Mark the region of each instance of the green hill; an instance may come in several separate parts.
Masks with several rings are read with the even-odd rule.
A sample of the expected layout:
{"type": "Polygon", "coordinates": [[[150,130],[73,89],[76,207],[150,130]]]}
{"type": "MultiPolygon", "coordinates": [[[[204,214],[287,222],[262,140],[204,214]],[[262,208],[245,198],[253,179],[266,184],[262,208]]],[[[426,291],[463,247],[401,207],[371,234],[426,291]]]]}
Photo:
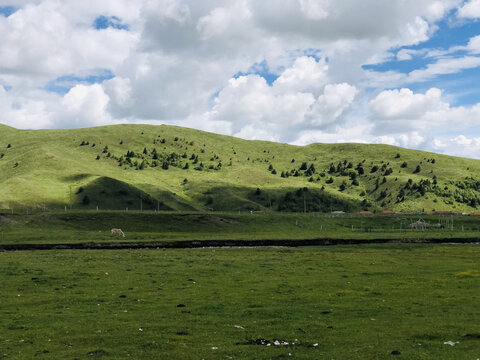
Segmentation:
{"type": "Polygon", "coordinates": [[[67,205],[77,209],[109,209],[180,210],[185,211],[204,210],[227,211],[267,210],[282,211],[381,210],[415,211],[450,210],[473,212],[480,204],[480,161],[447,156],[384,145],[350,144],[314,144],[302,147],[262,141],[251,141],[173,126],[121,125],[69,130],[19,130],[0,124],[0,209],[31,207],[62,208],[67,205]]]}

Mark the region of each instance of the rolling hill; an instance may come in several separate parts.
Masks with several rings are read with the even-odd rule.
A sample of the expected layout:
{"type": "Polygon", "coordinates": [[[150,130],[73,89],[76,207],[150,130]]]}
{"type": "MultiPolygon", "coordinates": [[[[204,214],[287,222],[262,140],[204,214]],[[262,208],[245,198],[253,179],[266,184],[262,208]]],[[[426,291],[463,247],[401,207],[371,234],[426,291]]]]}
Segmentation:
{"type": "Polygon", "coordinates": [[[474,212],[480,205],[480,164],[478,160],[454,157],[384,145],[352,144],[314,144],[302,147],[263,141],[251,141],[175,126],[121,125],[69,130],[19,130],[0,124],[0,209],[28,207],[63,208],[70,205],[77,209],[126,209],[194,211],[198,210],[231,211],[269,210],[290,212],[379,210],[412,211],[452,210],[474,212]]]}

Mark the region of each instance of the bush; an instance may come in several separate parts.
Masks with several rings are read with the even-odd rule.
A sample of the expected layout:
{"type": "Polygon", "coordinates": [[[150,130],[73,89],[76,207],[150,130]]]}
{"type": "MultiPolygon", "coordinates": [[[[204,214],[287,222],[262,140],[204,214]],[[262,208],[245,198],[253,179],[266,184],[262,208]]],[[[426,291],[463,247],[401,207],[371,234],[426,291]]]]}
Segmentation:
{"type": "Polygon", "coordinates": [[[413,173],[419,173],[421,170],[420,165],[417,165],[417,166],[413,173]]]}

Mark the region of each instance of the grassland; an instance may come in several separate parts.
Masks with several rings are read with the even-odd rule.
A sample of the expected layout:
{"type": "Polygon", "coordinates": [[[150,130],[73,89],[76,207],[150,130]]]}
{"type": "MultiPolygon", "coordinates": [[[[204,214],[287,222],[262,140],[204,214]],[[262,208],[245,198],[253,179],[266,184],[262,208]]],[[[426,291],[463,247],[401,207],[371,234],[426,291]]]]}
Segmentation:
{"type": "Polygon", "coordinates": [[[229,211],[247,211],[251,210],[297,212],[329,212],[333,210],[356,211],[366,209],[375,210],[386,209],[402,211],[452,210],[474,212],[480,204],[480,169],[478,160],[452,157],[384,145],[350,144],[314,144],[304,147],[261,141],[251,141],[173,126],[121,125],[84,129],[62,130],[18,130],[0,124],[0,209],[24,210],[31,208],[63,209],[67,206],[76,209],[122,210],[229,211]]]}
{"type": "Polygon", "coordinates": [[[288,249],[228,249],[109,251],[65,251],[0,253],[0,356],[6,359],[160,359],[283,359],[477,359],[480,355],[480,314],[478,308],[480,288],[479,246],[381,245],[376,246],[288,249]],[[260,339],[286,341],[288,345],[273,346],[255,345],[260,339]]]}
{"type": "Polygon", "coordinates": [[[160,212],[88,211],[46,212],[42,211],[34,214],[0,214],[0,245],[11,244],[50,244],[134,242],[171,242],[187,240],[282,240],[325,239],[390,239],[394,240],[411,239],[425,239],[480,238],[480,219],[475,216],[384,215],[367,216],[352,214],[333,215],[329,214],[287,214],[269,213],[262,214],[230,213],[200,213],[196,212],[184,213],[160,212]],[[411,224],[420,219],[432,225],[439,225],[442,227],[423,230],[412,229],[411,224]],[[126,235],[125,239],[112,236],[109,230],[113,228],[122,228],[126,235]]]}

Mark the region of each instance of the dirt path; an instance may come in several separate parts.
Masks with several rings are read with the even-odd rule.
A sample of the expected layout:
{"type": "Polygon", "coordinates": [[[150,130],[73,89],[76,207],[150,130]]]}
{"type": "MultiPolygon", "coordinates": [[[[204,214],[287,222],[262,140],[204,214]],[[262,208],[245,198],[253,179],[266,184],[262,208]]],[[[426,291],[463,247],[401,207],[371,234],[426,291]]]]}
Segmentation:
{"type": "Polygon", "coordinates": [[[383,239],[367,239],[363,240],[351,239],[319,239],[297,240],[198,240],[162,242],[121,242],[99,243],[46,244],[16,244],[0,245],[0,251],[22,251],[45,250],[70,250],[74,249],[85,250],[131,249],[178,249],[201,248],[210,247],[215,248],[256,247],[291,247],[314,246],[351,245],[378,244],[447,244],[480,244],[480,238],[459,238],[437,239],[383,239]]]}

